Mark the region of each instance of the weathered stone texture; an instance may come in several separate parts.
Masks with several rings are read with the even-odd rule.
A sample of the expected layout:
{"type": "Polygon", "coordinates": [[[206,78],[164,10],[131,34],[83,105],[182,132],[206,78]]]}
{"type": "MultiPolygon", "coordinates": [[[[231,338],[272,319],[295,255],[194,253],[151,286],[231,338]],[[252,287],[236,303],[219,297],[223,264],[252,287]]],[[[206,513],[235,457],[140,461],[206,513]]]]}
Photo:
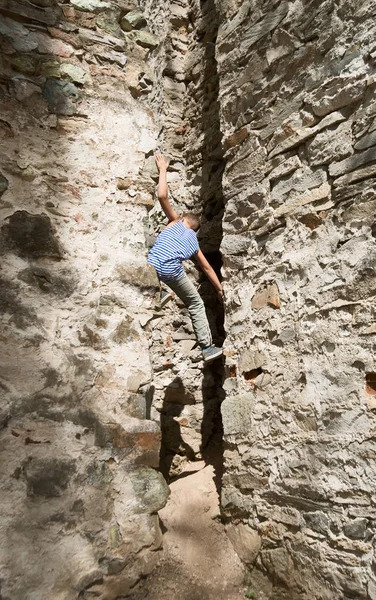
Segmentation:
{"type": "MultiPolygon", "coordinates": [[[[374,6],[370,0],[310,3],[237,0],[156,2],[152,0],[5,1],[0,5],[1,87],[0,134],[1,283],[0,308],[2,322],[1,385],[4,397],[0,412],[2,481],[1,596],[15,600],[27,599],[30,589],[39,599],[121,598],[156,565],[162,538],[156,512],[165,504],[169,491],[157,468],[162,445],[160,468],[167,477],[181,472],[187,460],[203,457],[210,462],[209,440],[221,447],[219,409],[221,400],[225,446],[222,508],[232,544],[250,570],[256,593],[267,599],[312,599],[376,598],[371,545],[375,528],[373,431],[374,427],[375,241],[375,83],[374,6]],[[189,319],[176,299],[162,311],[157,304],[158,281],[145,262],[147,247],[161,227],[161,212],[154,204],[156,174],[152,153],[158,148],[170,156],[169,191],[174,207],[202,213],[201,246],[219,270],[222,252],[226,316],[226,379],[219,364],[203,369],[189,319]],[[46,557],[36,565],[35,555],[46,557]]],[[[223,339],[219,306],[211,288],[191,265],[189,272],[199,283],[216,340],[223,339]]]]}
{"type": "Polygon", "coordinates": [[[215,51],[218,63],[221,130],[227,143],[223,187],[225,207],[221,248],[224,264],[226,311],[226,398],[222,405],[225,446],[225,473],[222,492],[222,509],[227,519],[240,524],[240,529],[229,527],[229,535],[242,557],[254,565],[251,575],[257,597],[335,599],[372,597],[374,585],[371,544],[375,528],[373,498],[375,462],[368,443],[374,429],[374,395],[366,379],[375,369],[374,349],[375,239],[374,64],[369,59],[374,48],[373,3],[348,0],[337,7],[331,2],[312,2],[308,8],[298,3],[246,2],[216,1],[222,19],[215,51]],[[253,191],[258,186],[264,187],[263,206],[253,204],[253,191]]]}
{"type": "Polygon", "coordinates": [[[143,327],[153,316],[153,303],[159,282],[147,267],[144,222],[153,199],[155,183],[148,175],[138,177],[156,146],[159,126],[152,111],[134,97],[149,94],[153,84],[149,57],[154,41],[145,19],[145,40],[148,34],[153,41],[144,48],[120,29],[120,18],[135,6],[130,2],[115,3],[91,0],[16,2],[8,0],[0,5],[1,86],[0,133],[1,256],[2,264],[0,311],[2,326],[0,377],[2,400],[0,409],[1,479],[1,597],[19,600],[33,597],[40,600],[122,596],[157,563],[162,538],[156,512],[165,505],[169,492],[163,477],[157,471],[161,441],[160,424],[150,418],[149,386],[153,378],[148,337],[143,327]],[[116,186],[119,179],[131,180],[128,187],[116,186]]]}

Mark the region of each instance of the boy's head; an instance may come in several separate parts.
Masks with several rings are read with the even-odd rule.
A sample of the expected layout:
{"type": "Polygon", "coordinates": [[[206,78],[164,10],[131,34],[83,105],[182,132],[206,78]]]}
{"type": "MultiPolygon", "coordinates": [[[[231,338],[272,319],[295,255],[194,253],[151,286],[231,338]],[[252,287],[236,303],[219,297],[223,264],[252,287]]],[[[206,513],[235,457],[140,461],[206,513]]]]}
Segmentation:
{"type": "Polygon", "coordinates": [[[199,230],[200,224],[200,220],[199,218],[196,214],[189,212],[183,214],[182,219],[187,226],[195,231],[199,230]]]}

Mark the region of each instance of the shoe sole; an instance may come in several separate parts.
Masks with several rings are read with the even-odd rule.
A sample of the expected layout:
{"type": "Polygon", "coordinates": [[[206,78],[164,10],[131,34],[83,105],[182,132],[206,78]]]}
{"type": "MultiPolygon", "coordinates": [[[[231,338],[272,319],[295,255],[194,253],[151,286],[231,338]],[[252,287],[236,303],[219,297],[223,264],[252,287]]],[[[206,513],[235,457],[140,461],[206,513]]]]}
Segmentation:
{"type": "Polygon", "coordinates": [[[204,362],[206,363],[210,362],[223,355],[223,352],[221,351],[207,358],[204,358],[204,362]]]}

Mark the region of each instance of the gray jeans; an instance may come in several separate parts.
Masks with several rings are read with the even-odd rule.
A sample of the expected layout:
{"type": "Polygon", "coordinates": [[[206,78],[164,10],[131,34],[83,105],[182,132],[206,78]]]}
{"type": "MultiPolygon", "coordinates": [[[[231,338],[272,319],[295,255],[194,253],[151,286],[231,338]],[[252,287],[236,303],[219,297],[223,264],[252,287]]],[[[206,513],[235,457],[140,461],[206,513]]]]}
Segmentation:
{"type": "Polygon", "coordinates": [[[211,332],[206,314],[204,303],[194,285],[187,276],[185,273],[181,278],[164,283],[170,287],[183,302],[188,309],[192,322],[193,327],[197,340],[201,347],[211,346],[212,342],[211,332]]]}

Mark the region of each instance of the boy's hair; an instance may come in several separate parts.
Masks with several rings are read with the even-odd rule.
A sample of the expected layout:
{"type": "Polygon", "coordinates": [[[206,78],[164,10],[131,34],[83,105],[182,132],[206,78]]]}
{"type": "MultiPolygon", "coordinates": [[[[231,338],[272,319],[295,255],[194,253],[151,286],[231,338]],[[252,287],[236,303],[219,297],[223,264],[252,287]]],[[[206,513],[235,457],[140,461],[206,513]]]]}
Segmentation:
{"type": "Polygon", "coordinates": [[[199,230],[200,224],[200,218],[196,214],[189,212],[183,214],[183,216],[187,221],[192,229],[195,231],[199,230]]]}

